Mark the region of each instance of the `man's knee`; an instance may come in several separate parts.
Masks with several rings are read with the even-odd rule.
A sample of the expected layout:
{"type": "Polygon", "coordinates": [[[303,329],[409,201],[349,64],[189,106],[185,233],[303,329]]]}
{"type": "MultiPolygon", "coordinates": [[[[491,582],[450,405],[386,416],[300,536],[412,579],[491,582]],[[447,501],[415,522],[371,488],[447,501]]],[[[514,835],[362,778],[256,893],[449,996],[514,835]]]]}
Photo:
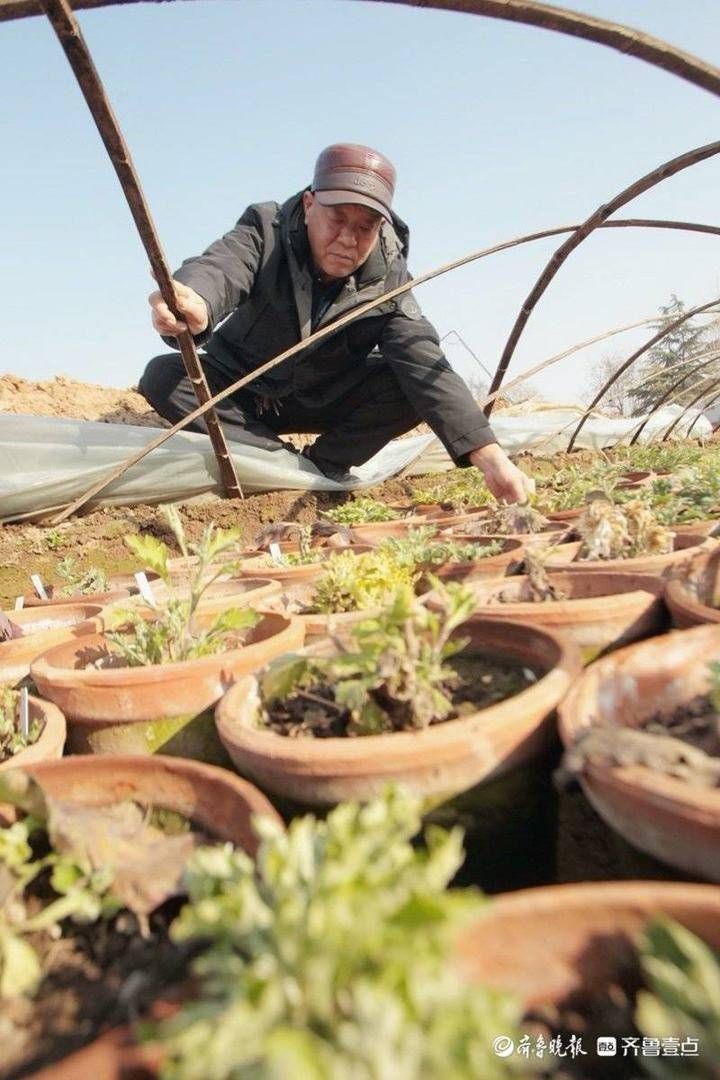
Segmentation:
{"type": "Polygon", "coordinates": [[[167,403],[180,378],[185,374],[180,357],[175,353],[158,355],[149,361],[138,383],[138,391],[156,411],[160,411],[163,405],[167,403]]]}

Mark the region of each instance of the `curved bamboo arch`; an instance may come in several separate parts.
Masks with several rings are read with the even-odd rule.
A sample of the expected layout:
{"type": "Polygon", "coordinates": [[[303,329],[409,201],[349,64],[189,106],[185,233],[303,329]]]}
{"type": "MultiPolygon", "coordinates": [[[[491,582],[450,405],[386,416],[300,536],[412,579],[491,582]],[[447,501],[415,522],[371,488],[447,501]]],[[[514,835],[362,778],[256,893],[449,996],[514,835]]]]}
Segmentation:
{"type": "Polygon", "coordinates": [[[662,437],[662,441],[665,442],[676,428],[680,421],[692,407],[693,407],[714,388],[720,385],[720,378],[716,378],[709,386],[705,386],[701,392],[690,402],[689,402],[678,416],[668,427],[662,437]]]}
{"type": "Polygon", "coordinates": [[[720,356],[720,350],[715,348],[710,351],[710,355],[703,353],[708,358],[693,367],[673,383],[663,395],[659,398],[634,432],[629,442],[631,446],[635,444],[651,418],[681,385],[690,378],[698,371],[717,361],[720,356]]]}
{"type": "MultiPolygon", "coordinates": [[[[162,445],[174,434],[182,430],[190,423],[202,416],[212,407],[279,364],[326,337],[383,303],[443,274],[479,259],[522,244],[562,232],[569,231],[575,227],[569,226],[528,234],[469,255],[414,278],[403,285],[347,313],[334,322],[316,331],[309,337],[267,361],[248,375],[242,377],[157,436],[142,448],[131,455],[89,488],[55,516],[52,520],[56,525],[63,521],[152,451],[162,445]]],[[[531,376],[532,372],[526,372],[514,382],[520,382],[531,376]]],[[[559,360],[574,351],[572,347],[554,359],[559,360]]],[[[548,362],[544,362],[532,370],[536,371],[546,366],[548,362]]],[[[497,394],[486,397],[485,402],[490,403],[497,394]]],[[[603,334],[590,341],[601,340],[608,335],[603,334]]],[[[633,219],[634,226],[644,223],[637,219],[633,219]]],[[[662,222],[656,221],[652,224],[662,226],[662,222]]],[[[615,226],[624,224],[616,220],[615,226]]],[[[679,226],[675,221],[670,227],[679,226]]],[[[720,301],[712,301],[708,307],[720,301]]]]}
{"type": "Polygon", "coordinates": [[[708,401],[703,404],[702,410],[698,411],[698,415],[692,421],[686,433],[686,438],[688,438],[693,428],[704,411],[712,407],[716,402],[720,401],[720,393],[716,394],[708,401]]]}
{"type": "Polygon", "coordinates": [[[655,344],[678,326],[682,325],[687,319],[720,303],[720,296],[709,302],[691,309],[659,331],[625,361],[605,383],[590,404],[586,412],[580,419],[569,441],[567,449],[571,453],[577,437],[589,415],[610,387],[629,367],[655,344]]]}
{"type": "MultiPolygon", "coordinates": [[[[502,354],[490,387],[490,392],[495,392],[501,385],[519,340],[533,310],[567,258],[590,234],[618,209],[667,178],[720,152],[720,140],[687,152],[662,164],[621,191],[608,202],[603,204],[553,253],[521,307],[502,354]]],[[[485,409],[488,416],[492,410],[492,404],[485,409]]]]}
{"type": "MultiPolygon", "coordinates": [[[[680,50],[668,42],[625,25],[531,0],[381,0],[384,2],[470,14],[529,25],[600,44],[664,70],[720,97],[720,69],[698,57],[680,50]]],[[[43,13],[40,0],[0,0],[0,21],[22,18],[43,13]]],[[[72,8],[76,10],[136,2],[140,0],[73,0],[72,8]]]]}

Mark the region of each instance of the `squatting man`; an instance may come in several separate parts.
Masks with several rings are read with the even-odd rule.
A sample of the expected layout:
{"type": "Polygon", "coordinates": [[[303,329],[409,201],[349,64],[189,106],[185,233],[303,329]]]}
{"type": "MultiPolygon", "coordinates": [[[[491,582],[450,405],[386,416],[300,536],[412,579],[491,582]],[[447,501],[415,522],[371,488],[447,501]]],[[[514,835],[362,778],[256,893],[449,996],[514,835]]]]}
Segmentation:
{"type": "MultiPolygon", "coordinates": [[[[203,350],[199,356],[213,395],[340,316],[410,280],[408,268],[409,229],[391,208],[397,174],[391,162],[380,152],[357,144],[335,144],[321,151],[311,185],[282,204],[267,202],[250,205],[235,226],[201,255],[185,260],[173,279],[176,304],[183,321],[177,321],[157,291],[150,295],[153,325],[170,346],[176,347],[175,335],[186,327],[203,350]]],[[[220,403],[215,409],[228,439],[270,450],[293,449],[277,436],[290,433],[318,433],[318,438],[302,452],[326,477],[342,482],[351,478],[348,470],[367,461],[389,441],[425,421],[442,442],[456,466],[479,466],[494,497],[511,502],[525,502],[533,482],[507,458],[463,379],[452,370],[440,347],[437,331],[424,316],[410,291],[372,310],[307,350],[295,355],[220,403]]],[[[159,415],[175,423],[196,408],[197,402],[178,351],[156,356],[146,367],[138,388],[159,415]]],[[[203,432],[207,430],[201,417],[187,428],[203,432]]]]}

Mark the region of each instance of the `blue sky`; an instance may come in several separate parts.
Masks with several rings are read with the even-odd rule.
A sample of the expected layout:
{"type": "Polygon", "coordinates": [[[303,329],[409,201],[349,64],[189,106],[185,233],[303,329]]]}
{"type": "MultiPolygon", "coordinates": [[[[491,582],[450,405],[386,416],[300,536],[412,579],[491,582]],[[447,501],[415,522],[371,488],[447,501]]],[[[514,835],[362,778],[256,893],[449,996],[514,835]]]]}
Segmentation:
{"type": "MultiPolygon", "coordinates": [[[[411,269],[417,275],[462,255],[530,231],[580,221],[606,199],[667,159],[719,137],[720,102],[705,91],[607,48],[529,27],[471,16],[348,0],[205,0],[80,12],[80,22],[137,165],[168,258],[173,268],[232,226],[248,202],[287,198],[309,181],[315,156],[328,143],[341,140],[372,144],[392,157],[398,169],[396,208],[412,228],[411,269]]],[[[147,262],[116,179],[60,46],[43,18],[0,24],[0,144],[3,148],[0,283],[6,313],[0,347],[0,369],[36,379],[59,374],[119,387],[135,384],[148,358],[165,349],[149,324],[147,262]]],[[[649,316],[675,292],[691,306],[720,294],[718,237],[644,230],[614,230],[595,235],[572,256],[532,315],[510,374],[603,330],[649,316]]],[[[442,335],[456,329],[489,368],[494,368],[520,305],[557,242],[550,239],[490,258],[418,289],[418,299],[442,335]]],[[[582,0],[581,10],[648,31],[712,62],[720,59],[720,22],[716,0],[582,0]]],[[[637,200],[621,216],[663,217],[719,223],[720,161],[716,157],[665,182],[637,200]]],[[[636,331],[577,355],[533,381],[544,397],[570,401],[582,391],[590,364],[609,351],[626,356],[646,336],[636,331]]],[[[477,372],[474,361],[455,344],[447,356],[467,378],[477,372]]]]}

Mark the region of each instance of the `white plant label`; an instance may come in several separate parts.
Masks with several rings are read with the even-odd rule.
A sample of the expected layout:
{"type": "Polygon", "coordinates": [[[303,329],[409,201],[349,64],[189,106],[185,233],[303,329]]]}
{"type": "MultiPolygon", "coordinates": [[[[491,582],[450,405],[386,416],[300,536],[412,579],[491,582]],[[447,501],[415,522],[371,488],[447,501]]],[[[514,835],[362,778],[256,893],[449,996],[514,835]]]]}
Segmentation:
{"type": "Polygon", "coordinates": [[[29,709],[28,690],[26,686],[20,689],[19,708],[19,729],[21,737],[25,739],[29,738],[29,709]]]}
{"type": "Polygon", "coordinates": [[[41,578],[38,574],[31,574],[31,581],[38,597],[43,600],[47,600],[48,596],[41,578]]]}
{"type": "Polygon", "coordinates": [[[141,571],[134,574],[140,593],[144,600],[154,608],[158,606],[150,584],[145,573],[141,571]]]}
{"type": "Polygon", "coordinates": [[[281,565],[283,561],[282,554],[279,544],[276,542],[272,542],[269,546],[269,550],[271,557],[276,564],[281,565]]]}
{"type": "Polygon", "coordinates": [[[24,596],[20,595],[21,596],[16,597],[14,604],[14,610],[17,611],[23,610],[24,606],[24,596]]]}

